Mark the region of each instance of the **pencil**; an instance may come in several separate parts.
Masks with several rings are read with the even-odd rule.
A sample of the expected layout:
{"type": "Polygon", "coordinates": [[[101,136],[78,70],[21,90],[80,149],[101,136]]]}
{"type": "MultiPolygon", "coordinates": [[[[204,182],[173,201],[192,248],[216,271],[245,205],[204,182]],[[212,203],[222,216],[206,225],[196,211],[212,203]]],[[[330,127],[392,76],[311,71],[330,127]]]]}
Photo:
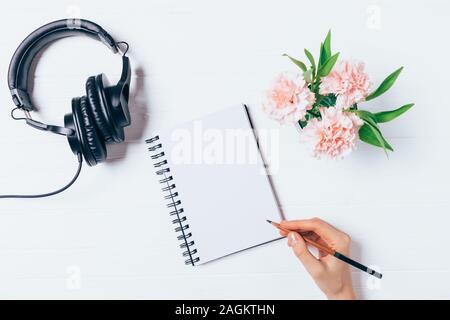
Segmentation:
{"type": "MultiPolygon", "coordinates": [[[[304,240],[307,243],[327,253],[348,264],[369,274],[379,279],[382,279],[382,274],[344,255],[328,247],[318,243],[300,234],[300,235],[304,240]]],[[[280,230],[288,233],[294,230],[283,229],[280,224],[269,220],[266,221],[280,230]]]]}

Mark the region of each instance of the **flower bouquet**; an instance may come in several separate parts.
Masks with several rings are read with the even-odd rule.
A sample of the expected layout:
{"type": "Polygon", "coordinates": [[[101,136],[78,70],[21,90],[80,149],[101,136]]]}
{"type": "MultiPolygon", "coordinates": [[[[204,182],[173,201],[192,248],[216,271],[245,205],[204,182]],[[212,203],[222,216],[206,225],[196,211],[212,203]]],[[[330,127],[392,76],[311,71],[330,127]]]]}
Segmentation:
{"type": "Polygon", "coordinates": [[[302,140],[308,142],[312,145],[313,153],[315,157],[341,158],[355,150],[358,139],[374,146],[382,148],[386,153],[394,150],[383,136],[378,124],[388,122],[396,118],[411,108],[414,104],[407,104],[395,110],[373,113],[369,111],[360,109],[360,104],[365,101],[373,100],[383,94],[391,88],[402,71],[403,67],[396,70],[391,74],[373,91],[363,63],[339,59],[339,53],[333,54],[331,50],[331,32],[328,32],[325,41],[321,44],[319,57],[316,61],[309,50],[303,50],[309,63],[309,67],[303,62],[285,54],[294,64],[300,68],[301,73],[281,73],[276,79],[271,89],[269,89],[263,103],[263,109],[269,116],[282,124],[291,123],[299,123],[302,140]]]}

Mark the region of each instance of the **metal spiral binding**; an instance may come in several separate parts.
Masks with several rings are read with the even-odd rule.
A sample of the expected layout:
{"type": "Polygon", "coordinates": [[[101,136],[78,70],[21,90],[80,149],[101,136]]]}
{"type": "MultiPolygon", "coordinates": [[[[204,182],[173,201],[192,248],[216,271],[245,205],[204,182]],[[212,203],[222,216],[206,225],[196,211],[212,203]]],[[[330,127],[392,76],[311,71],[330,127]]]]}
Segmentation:
{"type": "Polygon", "coordinates": [[[174,218],[171,223],[175,225],[175,232],[179,233],[177,239],[182,242],[179,247],[186,250],[182,253],[183,257],[189,258],[184,263],[188,265],[193,265],[200,261],[197,249],[194,248],[195,243],[192,239],[192,234],[189,230],[189,224],[187,224],[187,217],[183,215],[184,210],[181,206],[181,201],[176,198],[180,195],[176,190],[176,185],[173,177],[170,173],[167,160],[164,159],[165,153],[159,149],[163,148],[162,143],[159,142],[159,135],[146,140],[146,142],[149,146],[148,149],[152,154],[151,159],[156,161],[153,166],[157,169],[156,174],[162,178],[158,182],[163,185],[162,190],[165,194],[163,199],[170,201],[166,206],[170,209],[169,215],[174,218]]]}

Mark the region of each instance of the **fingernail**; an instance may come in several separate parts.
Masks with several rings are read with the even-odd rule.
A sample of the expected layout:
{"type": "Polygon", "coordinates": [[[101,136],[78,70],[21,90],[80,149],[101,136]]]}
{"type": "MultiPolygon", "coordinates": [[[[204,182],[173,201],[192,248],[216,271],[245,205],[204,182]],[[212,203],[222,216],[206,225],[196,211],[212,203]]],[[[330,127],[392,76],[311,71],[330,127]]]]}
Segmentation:
{"type": "Polygon", "coordinates": [[[298,236],[298,234],[294,233],[290,233],[288,237],[289,239],[289,246],[293,246],[297,245],[299,241],[298,236]]]}

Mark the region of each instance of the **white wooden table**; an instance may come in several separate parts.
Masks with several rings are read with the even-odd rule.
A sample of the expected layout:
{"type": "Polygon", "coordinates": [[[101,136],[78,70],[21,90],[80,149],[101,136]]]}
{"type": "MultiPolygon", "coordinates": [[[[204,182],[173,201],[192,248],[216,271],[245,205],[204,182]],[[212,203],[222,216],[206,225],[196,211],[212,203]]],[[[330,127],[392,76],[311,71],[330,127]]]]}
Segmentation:
{"type": "MultiPolygon", "coordinates": [[[[238,254],[198,268],[184,267],[170,221],[142,140],[154,131],[238,103],[248,103],[257,128],[277,131],[280,143],[275,149],[263,151],[280,168],[274,172],[273,180],[285,214],[290,219],[320,216],[349,233],[353,240],[353,256],[364,263],[379,267],[385,278],[379,283],[356,271],[352,272],[359,298],[450,298],[450,259],[448,253],[450,215],[449,188],[450,106],[448,100],[449,2],[436,0],[423,2],[377,0],[329,1],[173,1],[18,1],[2,2],[0,25],[2,30],[0,143],[1,147],[0,193],[47,191],[64,184],[74,173],[76,161],[63,137],[38,132],[8,117],[12,104],[6,82],[7,68],[13,51],[22,39],[40,25],[64,17],[82,17],[99,23],[119,40],[128,40],[133,67],[132,108],[133,126],[127,130],[127,144],[108,149],[112,160],[93,168],[84,168],[78,182],[67,192],[47,200],[0,200],[0,298],[271,298],[276,299],[319,298],[323,296],[283,241],[238,254]],[[416,106],[401,118],[383,127],[383,131],[396,150],[388,160],[380,150],[361,144],[358,151],[344,161],[318,161],[311,158],[293,127],[280,127],[263,114],[260,107],[262,93],[279,71],[296,69],[281,53],[301,56],[305,46],[316,53],[329,27],[333,32],[333,49],[346,57],[365,61],[374,86],[401,64],[405,70],[392,90],[367,107],[375,111],[415,102],[416,106]]],[[[33,99],[40,108],[37,118],[62,125],[64,114],[69,112],[71,97],[84,94],[84,83],[88,76],[104,72],[114,81],[119,78],[120,60],[99,43],[83,37],[61,40],[47,49],[36,67],[33,99]]]]}

